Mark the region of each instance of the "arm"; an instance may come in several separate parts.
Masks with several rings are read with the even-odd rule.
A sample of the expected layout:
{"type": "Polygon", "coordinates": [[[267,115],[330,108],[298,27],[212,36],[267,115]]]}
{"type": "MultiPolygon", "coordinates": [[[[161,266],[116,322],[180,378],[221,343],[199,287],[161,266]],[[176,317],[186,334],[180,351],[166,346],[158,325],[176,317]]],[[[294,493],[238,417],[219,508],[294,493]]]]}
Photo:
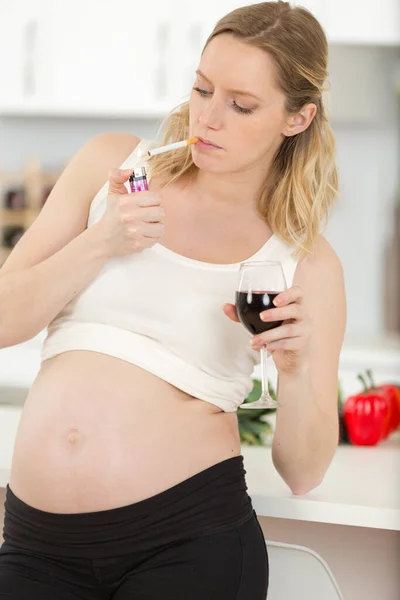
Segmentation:
{"type": "Polygon", "coordinates": [[[39,333],[75,295],[79,293],[99,272],[109,258],[102,243],[96,226],[86,229],[90,203],[95,194],[107,179],[110,167],[121,164],[138,142],[138,137],[126,134],[105,134],[96,137],[85,144],[66,168],[58,180],[38,217],[20,240],[0,270],[0,348],[20,343],[39,333]]]}
{"type": "Polygon", "coordinates": [[[319,237],[314,253],[298,264],[292,288],[284,293],[288,296],[292,290],[297,290],[297,301],[284,307],[270,310],[269,319],[280,319],[278,311],[298,307],[295,320],[261,336],[274,358],[278,371],[277,400],[283,405],[277,409],[276,427],[273,440],[272,457],[275,467],[294,494],[304,494],[320,484],[333,457],[338,441],[338,411],[337,407],[339,355],[344,335],[346,316],[345,291],[341,263],[325,238],[319,237]]]}

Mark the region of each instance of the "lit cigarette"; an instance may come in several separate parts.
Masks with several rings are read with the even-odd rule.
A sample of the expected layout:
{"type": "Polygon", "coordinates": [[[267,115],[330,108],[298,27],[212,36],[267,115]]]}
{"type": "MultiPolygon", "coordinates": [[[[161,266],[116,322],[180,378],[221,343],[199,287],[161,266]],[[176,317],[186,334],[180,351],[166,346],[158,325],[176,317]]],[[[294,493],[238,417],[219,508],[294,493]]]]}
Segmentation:
{"type": "Polygon", "coordinates": [[[198,141],[198,137],[194,137],[189,139],[174,143],[169,144],[158,148],[154,149],[148,151],[148,156],[152,156],[173,150],[177,149],[194,144],[198,141]]]}

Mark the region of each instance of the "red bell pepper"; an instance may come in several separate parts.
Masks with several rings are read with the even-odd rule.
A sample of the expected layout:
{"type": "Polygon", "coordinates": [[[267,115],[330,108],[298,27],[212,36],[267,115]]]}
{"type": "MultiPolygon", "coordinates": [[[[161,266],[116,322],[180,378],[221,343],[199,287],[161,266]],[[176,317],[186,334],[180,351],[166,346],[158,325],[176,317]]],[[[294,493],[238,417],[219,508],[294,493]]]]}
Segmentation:
{"type": "Polygon", "coordinates": [[[390,412],[390,407],[388,398],[383,392],[378,389],[374,389],[368,388],[363,377],[360,374],[358,377],[363,384],[364,390],[358,394],[348,397],[344,403],[343,408],[343,414],[345,423],[349,438],[352,444],[359,445],[375,445],[387,435],[390,412]]]}
{"type": "Polygon", "coordinates": [[[388,425],[388,436],[397,429],[400,423],[400,394],[399,390],[395,385],[387,384],[380,384],[376,386],[373,379],[371,369],[367,369],[366,373],[368,377],[372,388],[379,389],[387,396],[389,403],[390,415],[388,425]]]}

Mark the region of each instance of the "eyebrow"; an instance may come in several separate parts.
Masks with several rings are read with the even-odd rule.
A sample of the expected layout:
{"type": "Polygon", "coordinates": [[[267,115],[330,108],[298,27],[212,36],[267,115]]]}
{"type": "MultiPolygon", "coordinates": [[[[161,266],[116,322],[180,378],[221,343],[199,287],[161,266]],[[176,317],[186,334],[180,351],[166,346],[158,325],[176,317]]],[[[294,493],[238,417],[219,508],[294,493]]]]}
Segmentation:
{"type": "MultiPolygon", "coordinates": [[[[227,91],[235,94],[242,95],[250,96],[254,98],[259,101],[261,101],[261,99],[256,95],[251,92],[247,91],[241,90],[228,89],[227,91]]],[[[211,80],[207,77],[205,75],[200,69],[196,69],[196,74],[200,75],[203,78],[209,83],[212,84],[211,80]]]]}

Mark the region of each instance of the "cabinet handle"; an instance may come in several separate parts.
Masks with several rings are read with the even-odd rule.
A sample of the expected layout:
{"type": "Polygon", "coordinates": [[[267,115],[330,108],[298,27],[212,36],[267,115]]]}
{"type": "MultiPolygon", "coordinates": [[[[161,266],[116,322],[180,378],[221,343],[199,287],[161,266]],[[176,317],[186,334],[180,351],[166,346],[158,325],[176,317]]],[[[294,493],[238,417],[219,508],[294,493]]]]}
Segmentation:
{"type": "Polygon", "coordinates": [[[158,52],[157,63],[158,63],[154,71],[155,81],[155,96],[157,100],[167,99],[168,91],[168,74],[167,70],[168,60],[168,49],[170,34],[170,27],[168,22],[160,22],[157,27],[156,34],[157,54],[158,52]]]}
{"type": "Polygon", "coordinates": [[[25,25],[24,38],[24,50],[23,54],[24,58],[23,69],[23,94],[25,97],[34,95],[36,86],[35,71],[35,53],[37,40],[38,24],[36,20],[30,18],[25,25]]]}
{"type": "Polygon", "coordinates": [[[188,28],[188,35],[186,40],[187,48],[187,58],[184,76],[184,86],[190,90],[193,85],[195,77],[195,73],[199,60],[202,47],[205,42],[206,38],[204,38],[202,24],[197,22],[191,22],[188,28]]]}
{"type": "Polygon", "coordinates": [[[192,22],[190,29],[189,41],[191,48],[192,54],[194,53],[196,61],[198,58],[202,48],[203,43],[205,43],[206,39],[204,35],[202,24],[198,22],[192,22]]]}

